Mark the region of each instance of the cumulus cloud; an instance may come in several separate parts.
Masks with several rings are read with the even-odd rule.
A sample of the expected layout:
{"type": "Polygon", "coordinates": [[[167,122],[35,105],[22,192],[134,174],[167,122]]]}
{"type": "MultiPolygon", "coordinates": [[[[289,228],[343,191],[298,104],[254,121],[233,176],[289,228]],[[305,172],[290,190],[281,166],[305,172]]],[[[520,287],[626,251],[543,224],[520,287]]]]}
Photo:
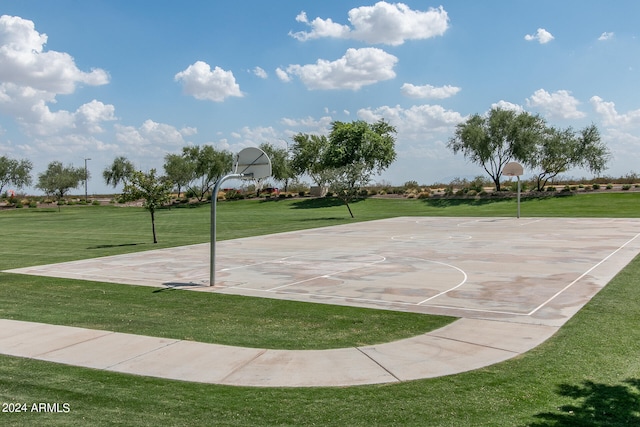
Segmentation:
{"type": "Polygon", "coordinates": [[[406,82],[401,88],[401,93],[407,97],[425,99],[444,99],[453,96],[459,92],[461,88],[449,85],[446,85],[441,87],[437,87],[430,85],[417,86],[406,82]]]}
{"type": "Polygon", "coordinates": [[[352,26],[335,23],[332,19],[316,18],[309,22],[305,12],[301,12],[295,20],[310,26],[311,31],[290,32],[289,34],[298,40],[303,41],[325,37],[352,39],[372,44],[402,45],[406,40],[426,39],[443,35],[448,28],[449,24],[448,14],[441,5],[439,8],[430,8],[426,11],[413,10],[403,3],[389,3],[381,1],[372,6],[364,6],[352,9],[348,13],[348,20],[352,26]]]}
{"type": "Polygon", "coordinates": [[[291,77],[288,75],[286,71],[278,67],[276,70],[276,75],[280,80],[284,82],[288,82],[291,81],[291,77]]]}
{"type": "Polygon", "coordinates": [[[543,89],[538,89],[531,97],[526,99],[527,106],[541,109],[549,118],[570,119],[577,119],[585,117],[585,113],[578,110],[580,102],[572,96],[570,92],[566,90],[559,90],[553,93],[550,93],[543,89]]]}
{"type": "Polygon", "coordinates": [[[500,100],[500,101],[491,105],[491,108],[498,108],[504,110],[509,110],[514,111],[518,113],[523,112],[525,111],[523,107],[517,104],[502,100],[500,100]]]}
{"type": "Polygon", "coordinates": [[[614,33],[612,32],[603,32],[598,39],[600,41],[604,41],[612,39],[614,37],[614,33]]]}
{"type": "Polygon", "coordinates": [[[370,122],[377,121],[383,119],[395,126],[398,132],[398,139],[402,138],[418,140],[423,140],[425,137],[444,132],[451,132],[455,126],[466,119],[458,112],[444,109],[441,105],[424,105],[415,105],[407,109],[397,106],[394,107],[386,106],[379,107],[375,109],[361,109],[356,113],[360,119],[370,122]]]}
{"type": "Polygon", "coordinates": [[[117,140],[122,143],[125,150],[137,154],[151,154],[155,157],[165,152],[188,145],[184,138],[194,134],[195,129],[191,127],[180,129],[173,126],[148,119],[142,123],[140,127],[116,125],[115,127],[117,140]]]}
{"type": "Polygon", "coordinates": [[[267,79],[268,77],[268,75],[266,71],[262,68],[258,66],[259,67],[255,67],[253,70],[254,75],[263,79],[267,79]]]}
{"type": "Polygon", "coordinates": [[[618,113],[613,102],[604,101],[600,96],[594,96],[589,100],[594,110],[602,117],[604,126],[623,127],[640,126],[640,110],[633,110],[623,114],[618,113]]]}
{"type": "Polygon", "coordinates": [[[528,41],[537,41],[541,44],[545,44],[553,40],[555,38],[554,37],[551,33],[546,30],[542,28],[538,28],[536,33],[534,34],[528,35],[530,34],[525,35],[524,39],[528,41]]]}
{"type": "Polygon", "coordinates": [[[176,74],[174,79],[183,85],[183,92],[200,100],[208,100],[216,102],[221,102],[230,97],[241,97],[243,96],[232,72],[224,70],[217,66],[212,70],[209,64],[202,61],[198,61],[176,74]]]}
{"type": "Polygon", "coordinates": [[[289,65],[286,70],[286,76],[296,75],[310,89],[340,89],[359,90],[361,87],[394,78],[396,75],[393,69],[398,60],[398,58],[378,48],[367,48],[357,49],[349,48],[343,57],[333,61],[319,59],[315,64],[299,65],[289,65]]]}
{"type": "Polygon", "coordinates": [[[67,53],[54,51],[46,51],[44,47],[48,39],[47,34],[41,34],[35,30],[34,22],[15,16],[2,15],[0,19],[0,85],[0,112],[15,118],[27,134],[45,136],[84,127],[91,132],[102,132],[100,121],[113,120],[114,107],[93,101],[80,107],[76,112],[62,111],[51,111],[49,105],[56,102],[57,95],[74,93],[78,85],[82,84],[94,86],[108,84],[109,78],[107,72],[101,69],[94,69],[88,72],[80,70],[76,65],[72,56],[67,53]]]}

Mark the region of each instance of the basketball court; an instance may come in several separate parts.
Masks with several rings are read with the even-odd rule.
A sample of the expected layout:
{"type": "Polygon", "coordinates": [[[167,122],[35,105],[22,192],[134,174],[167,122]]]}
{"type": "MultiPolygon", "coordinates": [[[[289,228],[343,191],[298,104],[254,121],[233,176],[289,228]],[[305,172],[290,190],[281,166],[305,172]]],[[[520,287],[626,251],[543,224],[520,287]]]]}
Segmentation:
{"type": "Polygon", "coordinates": [[[216,251],[216,278],[214,286],[209,286],[210,245],[204,244],[12,270],[17,273],[179,289],[364,307],[553,326],[560,326],[574,314],[640,251],[640,220],[627,219],[398,217],[389,219],[217,242],[216,251]]]}

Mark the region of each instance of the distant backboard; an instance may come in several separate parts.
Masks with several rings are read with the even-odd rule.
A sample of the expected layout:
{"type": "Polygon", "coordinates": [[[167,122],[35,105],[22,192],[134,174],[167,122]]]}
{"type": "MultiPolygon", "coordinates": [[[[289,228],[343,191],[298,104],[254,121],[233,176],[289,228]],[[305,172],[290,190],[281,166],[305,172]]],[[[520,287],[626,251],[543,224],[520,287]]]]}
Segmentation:
{"type": "Polygon", "coordinates": [[[262,179],[270,176],[272,172],[271,161],[265,152],[258,148],[254,147],[249,147],[240,151],[237,156],[236,167],[235,173],[246,175],[242,178],[255,179],[262,179]]]}
{"type": "Polygon", "coordinates": [[[523,166],[516,162],[510,162],[505,165],[505,166],[503,170],[502,175],[509,176],[520,176],[524,174],[523,166]]]}

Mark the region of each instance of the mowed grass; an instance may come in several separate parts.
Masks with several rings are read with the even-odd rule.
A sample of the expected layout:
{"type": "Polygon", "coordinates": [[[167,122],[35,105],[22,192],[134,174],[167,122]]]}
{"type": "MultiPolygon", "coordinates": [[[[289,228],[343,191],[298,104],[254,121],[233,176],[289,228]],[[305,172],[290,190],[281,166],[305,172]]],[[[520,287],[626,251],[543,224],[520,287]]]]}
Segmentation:
{"type": "MultiPolygon", "coordinates": [[[[35,413],[19,414],[0,413],[1,425],[332,425],[501,426],[605,426],[640,425],[640,285],[640,258],[636,258],[550,340],[520,357],[483,369],[454,376],[389,385],[338,388],[293,389],[224,387],[163,380],[104,372],[0,355],[0,402],[69,402],[70,413],[48,414],[35,413]]],[[[0,269],[190,243],[208,240],[208,207],[162,211],[158,216],[160,245],[151,245],[147,212],[135,209],[79,207],[62,211],[66,227],[56,223],[61,219],[37,220],[59,212],[0,212],[0,223],[14,232],[5,234],[0,254],[0,269]],[[107,231],[118,226],[123,233],[112,237],[107,231]],[[76,239],[64,235],[74,224],[76,239]],[[60,240],[51,240],[47,228],[60,240]]],[[[300,203],[285,201],[262,203],[252,201],[219,204],[218,236],[226,238],[350,222],[345,208],[324,200],[300,203]]],[[[370,199],[353,205],[357,221],[405,215],[490,216],[514,216],[515,201],[435,201],[370,199]]],[[[522,216],[565,216],[638,217],[640,198],[635,194],[596,194],[522,202],[522,216]]],[[[64,289],[86,283],[51,279],[50,285],[60,286],[61,294],[52,289],[46,291],[64,312],[64,289]]],[[[243,307],[253,299],[238,297],[235,316],[244,316],[243,307]]],[[[0,273],[0,284],[11,283],[18,276],[0,273]]],[[[264,314],[263,320],[280,318],[278,310],[264,314]]],[[[8,306],[3,289],[0,294],[0,307],[8,306]]],[[[291,308],[292,318],[283,322],[295,323],[296,311],[291,308]]],[[[105,284],[92,284],[98,293],[105,284]]],[[[164,295],[188,294],[172,290],[164,295]]],[[[318,306],[321,314],[330,307],[318,306]]],[[[33,299],[37,299],[26,292],[24,299],[33,299]]],[[[37,288],[43,284],[33,283],[29,287],[37,288]]],[[[46,305],[45,294],[39,304],[46,305]]]]}

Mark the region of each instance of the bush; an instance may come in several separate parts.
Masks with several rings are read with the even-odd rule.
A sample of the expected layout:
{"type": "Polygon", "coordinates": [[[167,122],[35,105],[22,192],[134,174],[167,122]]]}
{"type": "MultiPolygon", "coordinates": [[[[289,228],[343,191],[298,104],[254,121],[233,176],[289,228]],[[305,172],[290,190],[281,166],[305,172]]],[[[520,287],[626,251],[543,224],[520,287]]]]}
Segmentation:
{"type": "Polygon", "coordinates": [[[556,187],[554,186],[550,186],[546,187],[545,191],[550,192],[554,192],[556,191],[556,187]]]}
{"type": "Polygon", "coordinates": [[[100,201],[96,200],[95,199],[92,203],[93,206],[100,206],[100,201]]]}
{"type": "Polygon", "coordinates": [[[592,189],[596,190],[600,189],[600,184],[596,183],[595,183],[593,184],[592,185],[592,189]]]}
{"type": "Polygon", "coordinates": [[[622,190],[626,191],[631,189],[631,185],[630,184],[626,184],[622,186],[622,190]]]}
{"type": "Polygon", "coordinates": [[[36,201],[33,201],[29,202],[29,208],[36,208],[38,204],[36,201]]]}
{"type": "Polygon", "coordinates": [[[606,187],[607,190],[609,190],[613,188],[613,185],[611,184],[607,184],[606,187]]]}

